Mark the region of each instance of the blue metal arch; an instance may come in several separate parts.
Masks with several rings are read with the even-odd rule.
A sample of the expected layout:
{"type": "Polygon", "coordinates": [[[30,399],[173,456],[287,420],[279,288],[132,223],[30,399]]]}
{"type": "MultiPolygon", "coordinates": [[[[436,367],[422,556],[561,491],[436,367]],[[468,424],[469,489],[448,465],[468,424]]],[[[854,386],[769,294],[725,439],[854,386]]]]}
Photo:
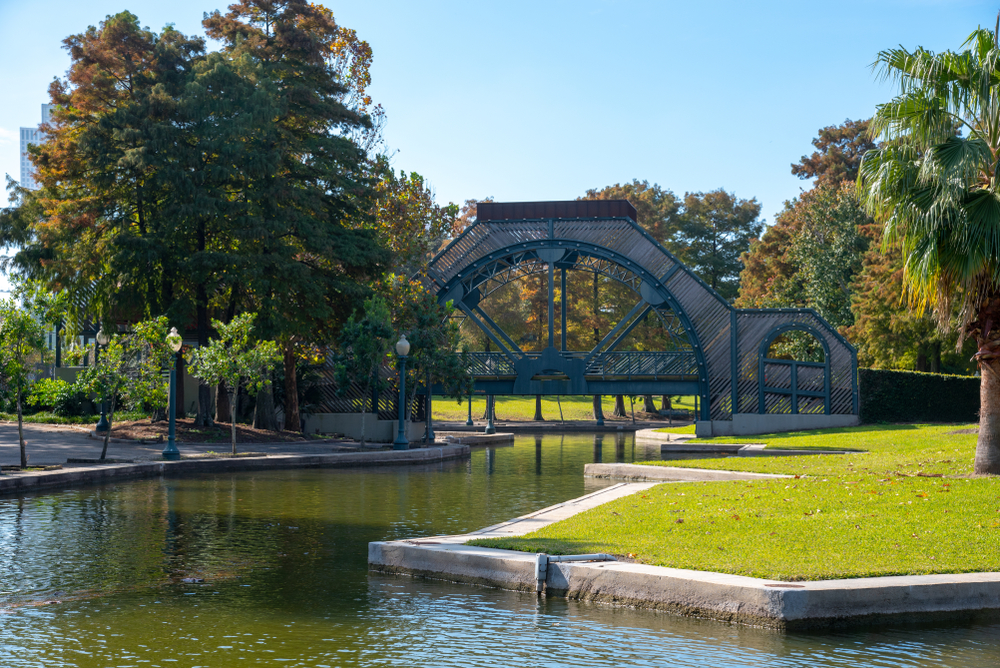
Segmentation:
{"type": "Polygon", "coordinates": [[[803,366],[822,367],[824,371],[824,411],[828,416],[831,412],[831,354],[829,345],[824,334],[814,327],[806,323],[787,323],[777,326],[768,331],[762,339],[758,349],[758,414],[766,413],[765,393],[772,391],[766,388],[765,381],[765,364],[774,364],[787,363],[791,366],[790,381],[790,389],[792,413],[798,414],[797,366],[803,366]],[[766,356],[774,340],[788,331],[802,331],[811,335],[819,341],[824,351],[824,360],[823,364],[802,362],[791,360],[771,360],[766,356]]]}
{"type": "MultiPolygon", "coordinates": [[[[679,318],[692,345],[699,369],[700,402],[701,420],[709,419],[710,404],[708,370],[703,351],[697,331],[687,313],[666,287],[661,278],[652,274],[637,262],[605,247],[573,239],[559,238],[549,238],[516,243],[500,248],[482,256],[464,267],[458,272],[438,290],[439,299],[453,295],[454,289],[463,283],[463,277],[468,278],[470,273],[475,275],[484,267],[504,258],[520,253],[535,251],[542,249],[555,249],[578,253],[611,261],[639,275],[643,282],[649,284],[664,300],[679,318]]],[[[686,271],[691,271],[677,260],[677,266],[686,271]]],[[[430,269],[432,275],[437,273],[430,269]]]]}

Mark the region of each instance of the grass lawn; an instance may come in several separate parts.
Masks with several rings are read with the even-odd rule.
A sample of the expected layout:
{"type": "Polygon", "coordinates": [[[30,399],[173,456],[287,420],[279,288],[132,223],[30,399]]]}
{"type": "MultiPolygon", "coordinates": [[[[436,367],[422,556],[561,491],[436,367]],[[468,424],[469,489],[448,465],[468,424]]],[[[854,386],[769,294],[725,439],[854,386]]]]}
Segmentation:
{"type": "MultiPolygon", "coordinates": [[[[496,396],[496,417],[498,421],[532,421],[535,413],[535,396],[496,396]]],[[[592,396],[561,396],[562,414],[564,420],[593,420],[593,403],[592,396]]],[[[453,399],[435,396],[433,404],[434,420],[466,422],[468,407],[464,400],[460,405],[453,399]]],[[[546,421],[558,422],[560,418],[559,401],[553,396],[542,396],[542,413],[546,421]]],[[[625,400],[627,418],[613,418],[614,396],[605,394],[602,398],[603,412],[607,420],[624,420],[631,421],[631,405],[627,396],[625,400]]],[[[480,420],[485,412],[485,397],[480,396],[473,398],[472,407],[473,420],[480,420]]],[[[673,408],[680,410],[694,411],[694,396],[672,401],[673,408]]],[[[637,397],[635,411],[637,420],[644,420],[642,397],[637,397]]],[[[657,409],[661,405],[659,394],[655,398],[657,409]]]]}
{"type": "Polygon", "coordinates": [[[757,436],[753,439],[775,447],[857,449],[867,452],[833,455],[685,460],[682,466],[791,474],[799,477],[779,480],[667,484],[604,505],[520,538],[476,540],[472,544],[536,552],[563,553],[608,552],[641,562],[663,566],[738,574],[786,581],[911,574],[1000,571],[1000,479],[971,476],[976,437],[972,425],[875,425],[852,428],[757,436]]]}

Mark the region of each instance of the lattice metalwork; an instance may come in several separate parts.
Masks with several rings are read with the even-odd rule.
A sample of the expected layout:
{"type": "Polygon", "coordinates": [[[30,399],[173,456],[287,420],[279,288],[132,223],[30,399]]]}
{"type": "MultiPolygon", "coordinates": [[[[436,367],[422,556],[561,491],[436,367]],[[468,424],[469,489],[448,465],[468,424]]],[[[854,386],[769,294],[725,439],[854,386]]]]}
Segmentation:
{"type": "MultiPolygon", "coordinates": [[[[545,388],[556,393],[588,393],[587,379],[599,378],[605,394],[609,388],[626,393],[658,387],[693,388],[702,398],[701,419],[729,420],[734,413],[781,412],[857,414],[856,353],[850,345],[815,312],[805,309],[737,310],[657,243],[631,219],[627,216],[549,218],[487,219],[473,225],[434,259],[428,273],[430,285],[442,298],[455,301],[467,327],[471,322],[487,333],[500,352],[474,354],[472,372],[478,377],[495,379],[489,390],[498,392],[509,388],[498,381],[514,376],[513,387],[535,392],[542,386],[523,383],[526,373],[535,378],[559,378],[546,371],[547,366],[562,368],[571,381],[561,386],[549,379],[545,388]],[[597,273],[627,286],[642,300],[590,353],[552,350],[552,344],[541,354],[522,351],[477,307],[479,302],[512,281],[547,273],[551,284],[554,268],[597,273]],[[790,364],[788,360],[764,361],[768,342],[790,328],[805,331],[821,341],[827,356],[822,365],[790,364]],[[620,352],[614,348],[644,317],[658,317],[676,350],[620,352]]],[[[539,212],[543,207],[528,205],[496,205],[505,208],[497,218],[515,210],[539,212]]],[[[574,211],[586,210],[586,203],[575,203],[574,211]]]]}

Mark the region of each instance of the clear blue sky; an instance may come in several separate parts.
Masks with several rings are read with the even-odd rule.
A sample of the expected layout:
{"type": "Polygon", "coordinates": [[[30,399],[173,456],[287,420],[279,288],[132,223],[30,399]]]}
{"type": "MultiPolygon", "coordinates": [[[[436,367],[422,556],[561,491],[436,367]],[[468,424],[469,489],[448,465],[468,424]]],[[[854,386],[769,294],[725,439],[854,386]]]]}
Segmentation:
{"type": "MultiPolygon", "coordinates": [[[[994,25],[998,5],[964,1],[714,2],[626,0],[533,1],[529,2],[328,0],[337,20],[371,44],[374,54],[372,95],[388,112],[386,135],[397,168],[423,173],[442,202],[492,195],[501,201],[571,199],[590,189],[637,178],[652,181],[679,194],[723,187],[743,198],[757,197],[768,222],[806,184],[790,174],[790,164],[812,150],[810,142],[820,127],[871,115],[876,104],[891,97],[892,89],[875,81],[869,66],[880,49],[897,45],[956,50],[976,25],[994,25]]],[[[201,35],[202,12],[226,7],[216,0],[0,0],[0,170],[18,178],[18,127],[37,124],[49,81],[64,74],[69,62],[60,40],[126,8],[156,31],[169,22],[185,33],[201,35]]]]}

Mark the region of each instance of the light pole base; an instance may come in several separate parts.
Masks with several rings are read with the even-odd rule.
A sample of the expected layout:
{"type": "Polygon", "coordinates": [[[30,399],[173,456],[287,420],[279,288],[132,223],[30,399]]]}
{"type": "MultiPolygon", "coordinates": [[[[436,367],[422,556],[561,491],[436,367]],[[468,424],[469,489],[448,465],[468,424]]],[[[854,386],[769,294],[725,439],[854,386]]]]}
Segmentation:
{"type": "Polygon", "coordinates": [[[410,449],[409,446],[409,442],[405,440],[401,442],[398,440],[393,443],[393,450],[406,450],[410,449]]]}
{"type": "Polygon", "coordinates": [[[177,461],[181,459],[181,454],[177,448],[175,443],[169,443],[164,449],[161,454],[163,459],[171,461],[177,461]]]}

